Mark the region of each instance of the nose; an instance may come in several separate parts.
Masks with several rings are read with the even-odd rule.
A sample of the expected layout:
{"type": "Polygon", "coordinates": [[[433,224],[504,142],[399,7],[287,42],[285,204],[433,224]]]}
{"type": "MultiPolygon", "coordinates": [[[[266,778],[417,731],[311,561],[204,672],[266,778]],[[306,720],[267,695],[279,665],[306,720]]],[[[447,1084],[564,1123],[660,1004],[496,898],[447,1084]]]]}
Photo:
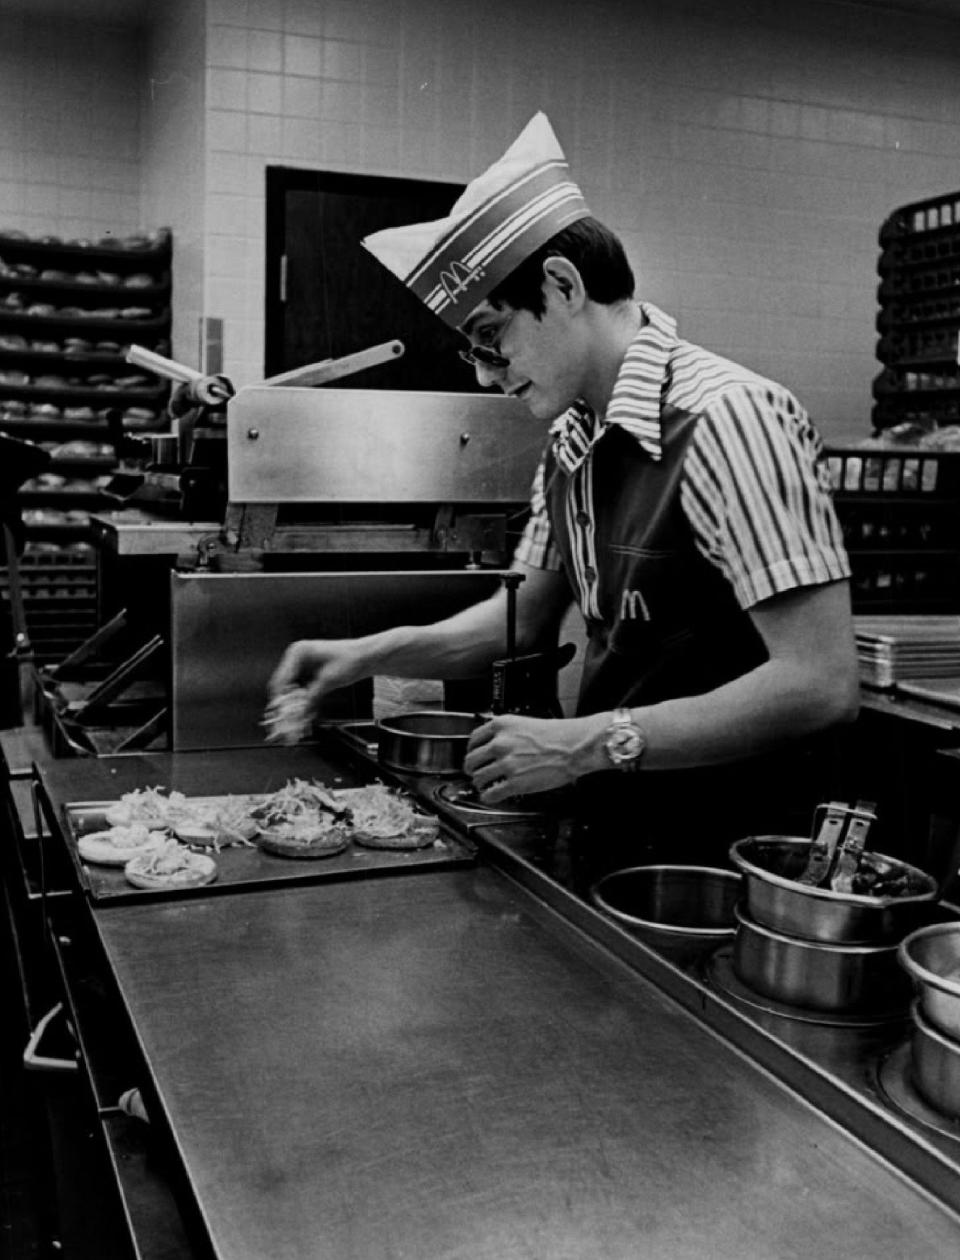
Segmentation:
{"type": "Polygon", "coordinates": [[[478,382],[484,389],[500,382],[506,370],[505,368],[495,367],[478,362],[474,365],[478,382]]]}

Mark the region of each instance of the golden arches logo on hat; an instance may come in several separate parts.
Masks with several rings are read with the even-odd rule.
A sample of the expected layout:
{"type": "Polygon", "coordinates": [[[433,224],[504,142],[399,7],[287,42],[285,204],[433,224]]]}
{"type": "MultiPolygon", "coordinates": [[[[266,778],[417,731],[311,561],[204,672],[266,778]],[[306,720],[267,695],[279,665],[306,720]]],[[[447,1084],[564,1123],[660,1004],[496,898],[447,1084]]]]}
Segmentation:
{"type": "Polygon", "coordinates": [[[567,164],[553,161],[530,173],[453,227],[405,280],[406,285],[437,315],[453,326],[463,321],[465,285],[446,283],[446,274],[454,271],[460,281],[467,275],[472,310],[526,258],[568,224],[589,214],[578,186],[567,178],[567,164]]]}
{"type": "Polygon", "coordinates": [[[565,227],[591,214],[578,187],[570,178],[568,164],[545,115],[537,114],[499,161],[470,183],[445,219],[382,230],[364,239],[364,246],[436,315],[454,329],[463,323],[470,311],[480,305],[521,263],[565,227]]]}
{"type": "Polygon", "coordinates": [[[477,282],[483,278],[485,274],[483,267],[470,267],[461,261],[453,261],[448,269],[440,272],[440,285],[450,302],[455,304],[466,291],[470,285],[477,282]]]}

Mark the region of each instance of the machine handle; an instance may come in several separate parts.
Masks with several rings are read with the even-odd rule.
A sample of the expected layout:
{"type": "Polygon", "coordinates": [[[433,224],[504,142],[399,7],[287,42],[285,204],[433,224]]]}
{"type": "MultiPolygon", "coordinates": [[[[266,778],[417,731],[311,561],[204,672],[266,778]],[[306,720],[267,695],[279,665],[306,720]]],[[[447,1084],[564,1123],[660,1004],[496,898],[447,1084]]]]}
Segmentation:
{"type": "Polygon", "coordinates": [[[127,362],[146,369],[166,378],[188,386],[188,392],[194,401],[206,405],[214,405],[232,398],[235,391],[229,380],[221,375],[207,375],[195,369],[179,363],[146,348],[133,344],[126,349],[125,358],[127,362]]]}
{"type": "Polygon", "coordinates": [[[53,1073],[73,1073],[79,1071],[79,1063],[74,1059],[67,1059],[43,1055],[39,1053],[40,1042],[53,1021],[63,1010],[63,1002],[59,1002],[40,1019],[30,1035],[23,1053],[23,1063],[26,1070],[53,1073]]]}
{"type": "Polygon", "coordinates": [[[320,361],[267,378],[260,384],[275,386],[297,386],[304,387],[322,385],[402,356],[406,350],[403,343],[398,340],[392,340],[339,358],[320,361]]]}

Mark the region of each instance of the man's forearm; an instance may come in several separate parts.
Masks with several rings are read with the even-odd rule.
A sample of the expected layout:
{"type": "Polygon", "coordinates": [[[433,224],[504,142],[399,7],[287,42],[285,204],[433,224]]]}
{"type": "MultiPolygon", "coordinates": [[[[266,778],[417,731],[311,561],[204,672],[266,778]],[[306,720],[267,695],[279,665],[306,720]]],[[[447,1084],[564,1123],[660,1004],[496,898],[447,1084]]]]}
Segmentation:
{"type": "Polygon", "coordinates": [[[506,599],[499,591],[491,598],[439,622],[422,626],[400,626],[356,639],[354,645],[367,675],[382,674],[404,677],[459,678],[480,673],[505,652],[507,642],[506,599]]]}

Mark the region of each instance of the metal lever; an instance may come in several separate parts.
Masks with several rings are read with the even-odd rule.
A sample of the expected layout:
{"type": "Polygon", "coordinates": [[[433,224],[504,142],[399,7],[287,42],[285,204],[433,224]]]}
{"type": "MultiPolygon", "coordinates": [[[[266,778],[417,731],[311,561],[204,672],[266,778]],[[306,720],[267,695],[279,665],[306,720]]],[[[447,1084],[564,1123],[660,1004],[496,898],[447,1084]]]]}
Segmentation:
{"type": "Polygon", "coordinates": [[[398,340],[393,340],[335,359],[329,359],[287,371],[265,379],[260,384],[274,386],[294,386],[305,387],[321,385],[381,364],[403,355],[405,351],[403,343],[398,340]]]}
{"type": "Polygon", "coordinates": [[[874,802],[866,801],[858,801],[837,854],[836,863],[829,887],[834,891],[842,893],[852,893],[854,879],[859,869],[860,862],[871,826],[876,820],[876,806],[874,802]]]}
{"type": "Polygon", "coordinates": [[[63,1012],[63,1004],[58,1002],[39,1021],[31,1033],[23,1053],[23,1064],[25,1069],[33,1071],[75,1073],[80,1069],[76,1059],[68,1059],[44,1055],[39,1052],[40,1043],[52,1022],[63,1012]]]}
{"type": "Polygon", "coordinates": [[[44,670],[44,676],[55,680],[69,674],[72,669],[94,658],[100,650],[104,646],[127,626],[127,609],[122,609],[96,631],[69,655],[53,667],[44,670]]]}
{"type": "Polygon", "coordinates": [[[123,662],[105,679],[98,684],[85,699],[71,703],[66,706],[66,716],[79,723],[89,719],[92,713],[102,709],[119,695],[141,667],[164,647],[164,639],[159,634],[154,636],[123,662]]]}
{"type": "Polygon", "coordinates": [[[8,587],[8,595],[13,633],[13,646],[7,654],[8,657],[26,663],[33,658],[23,600],[19,561],[13,530],[4,520],[3,529],[8,587]]]}
{"type": "Polygon", "coordinates": [[[206,405],[216,405],[233,397],[235,392],[233,385],[224,375],[208,375],[138,345],[130,345],[124,355],[127,362],[146,369],[166,378],[188,386],[188,391],[196,402],[206,405]]]}
{"type": "Polygon", "coordinates": [[[848,816],[848,807],[840,802],[830,802],[821,808],[826,812],[817,833],[813,839],[807,863],[796,882],[811,887],[818,887],[829,877],[838,843],[848,816]]]}

